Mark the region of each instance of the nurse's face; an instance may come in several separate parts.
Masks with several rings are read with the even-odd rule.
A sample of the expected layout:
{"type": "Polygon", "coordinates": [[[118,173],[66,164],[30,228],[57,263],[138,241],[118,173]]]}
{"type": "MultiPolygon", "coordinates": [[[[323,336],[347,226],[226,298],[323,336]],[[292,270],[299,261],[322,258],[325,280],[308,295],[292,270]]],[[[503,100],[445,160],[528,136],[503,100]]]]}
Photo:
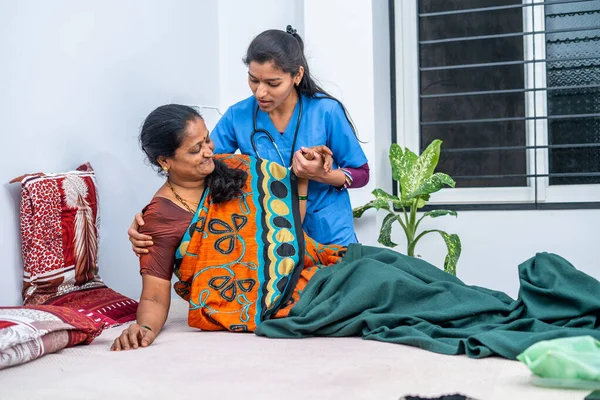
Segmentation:
{"type": "Polygon", "coordinates": [[[303,70],[301,66],[298,75],[294,76],[274,66],[272,62],[266,62],[261,64],[256,62],[249,63],[248,78],[248,82],[261,110],[265,112],[270,112],[277,109],[289,99],[293,100],[295,105],[295,97],[291,98],[289,97],[295,95],[295,90],[294,86],[301,81],[303,70]]]}

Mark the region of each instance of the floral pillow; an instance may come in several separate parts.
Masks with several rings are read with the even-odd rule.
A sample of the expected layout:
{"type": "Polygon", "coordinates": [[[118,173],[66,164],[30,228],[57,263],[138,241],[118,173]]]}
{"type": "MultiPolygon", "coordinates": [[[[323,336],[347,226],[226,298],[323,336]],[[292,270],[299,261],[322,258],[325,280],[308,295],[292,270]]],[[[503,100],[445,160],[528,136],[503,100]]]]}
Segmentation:
{"type": "Polygon", "coordinates": [[[99,312],[120,323],[134,320],[138,303],[108,288],[98,274],[98,238],[100,218],[98,203],[98,192],[94,172],[90,164],[86,163],[80,166],[77,170],[59,174],[38,173],[23,176],[14,180],[20,182],[22,187],[20,216],[21,222],[22,249],[24,264],[24,275],[22,295],[24,305],[53,304],[85,309],[99,312]]]}

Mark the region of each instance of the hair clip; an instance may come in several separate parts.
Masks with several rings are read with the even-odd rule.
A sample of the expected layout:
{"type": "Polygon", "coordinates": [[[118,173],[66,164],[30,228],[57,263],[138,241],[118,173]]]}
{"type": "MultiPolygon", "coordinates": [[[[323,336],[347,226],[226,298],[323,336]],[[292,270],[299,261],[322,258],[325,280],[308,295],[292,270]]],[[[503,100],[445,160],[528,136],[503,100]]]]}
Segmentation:
{"type": "Polygon", "coordinates": [[[289,24],[286,28],[286,32],[289,34],[294,35],[297,33],[297,30],[295,29],[290,25],[289,24]]]}

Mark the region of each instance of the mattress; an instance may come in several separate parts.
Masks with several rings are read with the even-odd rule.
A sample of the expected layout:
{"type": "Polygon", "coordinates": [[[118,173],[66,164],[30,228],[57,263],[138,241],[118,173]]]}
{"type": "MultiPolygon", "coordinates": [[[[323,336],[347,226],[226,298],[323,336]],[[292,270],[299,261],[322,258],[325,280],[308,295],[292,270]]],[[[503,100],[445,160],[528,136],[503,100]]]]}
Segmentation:
{"type": "Polygon", "coordinates": [[[153,345],[147,348],[120,352],[109,352],[110,343],[124,330],[123,326],[106,330],[90,345],[65,349],[26,364],[0,371],[0,399],[138,399],[161,399],[186,397],[231,399],[235,398],[254,399],[397,399],[408,394],[433,397],[457,392],[479,399],[527,400],[542,399],[580,400],[588,393],[583,391],[540,388],[531,384],[529,370],[519,362],[496,358],[475,360],[462,356],[445,356],[412,347],[363,340],[359,338],[317,338],[297,340],[261,338],[249,333],[201,332],[188,327],[186,319],[187,303],[179,299],[174,299],[166,326],[153,345]]]}

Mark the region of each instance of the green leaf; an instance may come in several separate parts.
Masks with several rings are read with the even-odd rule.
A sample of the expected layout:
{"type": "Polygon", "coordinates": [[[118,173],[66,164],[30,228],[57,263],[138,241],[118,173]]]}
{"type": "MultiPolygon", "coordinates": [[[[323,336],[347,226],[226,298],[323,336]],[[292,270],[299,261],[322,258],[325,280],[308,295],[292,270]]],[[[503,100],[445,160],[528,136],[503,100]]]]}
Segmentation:
{"type": "Polygon", "coordinates": [[[424,207],[429,199],[429,195],[424,195],[420,197],[419,198],[417,202],[417,209],[424,207]]]}
{"type": "Polygon", "coordinates": [[[417,163],[414,167],[418,168],[418,175],[424,178],[430,177],[434,172],[439,160],[440,152],[442,141],[438,139],[436,139],[422,152],[417,163]]]}
{"type": "Polygon", "coordinates": [[[457,216],[457,212],[453,210],[433,210],[427,212],[422,215],[424,216],[428,216],[432,218],[436,218],[441,216],[450,215],[457,216]]]}
{"type": "Polygon", "coordinates": [[[456,275],[456,266],[462,250],[461,243],[458,235],[454,234],[449,234],[443,231],[438,231],[443,238],[445,242],[447,247],[448,253],[445,259],[444,265],[444,269],[448,274],[456,275]]]}
{"type": "Polygon", "coordinates": [[[374,208],[377,210],[383,209],[388,211],[392,211],[390,205],[388,201],[384,199],[376,199],[373,204],[374,204],[374,208]]]}
{"type": "Polygon", "coordinates": [[[400,181],[402,173],[401,166],[401,160],[403,156],[403,152],[401,147],[397,143],[393,143],[390,147],[389,156],[390,162],[392,169],[392,176],[395,181],[400,181]]]}
{"type": "Polygon", "coordinates": [[[403,200],[413,198],[418,196],[417,191],[423,184],[425,180],[432,176],[435,168],[439,160],[440,148],[442,142],[439,140],[434,140],[423,152],[416,160],[411,160],[412,163],[409,168],[403,170],[404,173],[402,183],[402,196],[403,200]]]}
{"type": "Polygon", "coordinates": [[[430,177],[424,180],[421,184],[408,198],[413,198],[418,196],[427,195],[434,193],[442,189],[445,184],[451,187],[455,187],[455,181],[451,177],[446,174],[437,172],[430,177]]]}
{"type": "Polygon", "coordinates": [[[375,199],[364,205],[353,209],[353,218],[359,218],[369,209],[374,208],[377,210],[384,209],[391,212],[391,208],[388,200],[382,199],[375,199]]]}
{"type": "Polygon", "coordinates": [[[375,189],[372,193],[376,198],[379,203],[382,204],[381,206],[377,207],[378,211],[381,208],[391,211],[393,207],[398,208],[402,207],[401,199],[396,196],[390,194],[381,189],[375,189]],[[389,205],[389,202],[391,202],[392,206],[389,205]],[[386,206],[383,206],[384,202],[386,206]]]}
{"type": "Polygon", "coordinates": [[[385,200],[386,201],[399,202],[400,200],[398,197],[390,194],[381,189],[376,189],[372,191],[372,193],[376,198],[377,199],[385,200]]]}
{"type": "Polygon", "coordinates": [[[391,241],[391,231],[393,222],[397,221],[397,216],[393,213],[389,213],[384,219],[381,227],[380,234],[378,238],[378,242],[383,245],[387,247],[391,247],[392,248],[397,246],[397,244],[391,241]]]}
{"type": "Polygon", "coordinates": [[[406,205],[409,204],[407,195],[411,193],[417,187],[416,183],[413,168],[418,159],[417,155],[408,149],[405,149],[405,152],[401,160],[400,165],[400,186],[402,203],[406,205]]]}
{"type": "Polygon", "coordinates": [[[376,204],[377,200],[373,200],[362,206],[354,208],[353,211],[353,217],[356,218],[360,218],[363,214],[366,211],[372,208],[376,208],[376,204]]]}

